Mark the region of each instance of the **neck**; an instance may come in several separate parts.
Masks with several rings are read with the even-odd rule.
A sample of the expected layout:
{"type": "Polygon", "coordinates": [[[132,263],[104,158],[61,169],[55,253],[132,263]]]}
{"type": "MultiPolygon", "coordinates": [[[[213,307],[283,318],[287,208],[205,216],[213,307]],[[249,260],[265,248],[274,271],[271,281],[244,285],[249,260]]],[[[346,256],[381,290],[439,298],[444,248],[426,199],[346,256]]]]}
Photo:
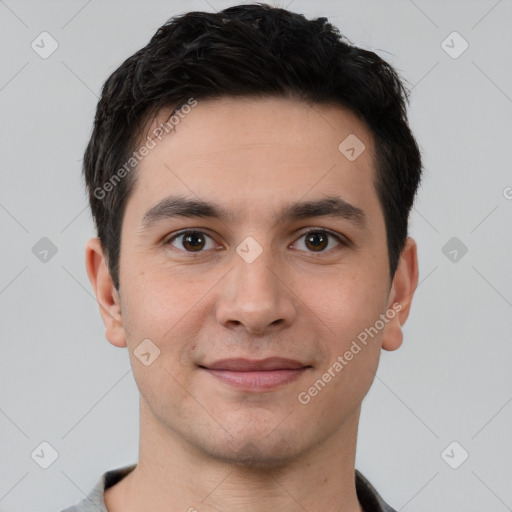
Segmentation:
{"type": "Polygon", "coordinates": [[[264,468],[238,466],[214,459],[199,451],[164,427],[154,417],[141,400],[139,460],[135,469],[116,485],[105,492],[105,501],[109,512],[140,512],[150,509],[154,512],[168,512],[176,510],[191,512],[217,512],[221,510],[252,512],[279,510],[284,512],[332,510],[338,512],[363,512],[356,497],[354,467],[359,409],[335,432],[320,445],[278,467],[264,468]]]}

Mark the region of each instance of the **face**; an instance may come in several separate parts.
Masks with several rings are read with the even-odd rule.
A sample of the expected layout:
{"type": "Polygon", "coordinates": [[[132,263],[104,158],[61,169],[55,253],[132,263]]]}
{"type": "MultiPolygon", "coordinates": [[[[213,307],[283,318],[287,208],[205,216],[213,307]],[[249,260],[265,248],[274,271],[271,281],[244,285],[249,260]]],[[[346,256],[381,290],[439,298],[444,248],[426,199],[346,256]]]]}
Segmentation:
{"type": "MultiPolygon", "coordinates": [[[[133,371],[149,421],[206,455],[240,464],[250,459],[268,467],[294,459],[336,434],[351,418],[355,418],[376,372],[381,348],[396,349],[401,343],[400,325],[406,319],[414,268],[401,262],[395,281],[390,283],[384,217],[373,185],[375,176],[373,141],[366,128],[353,114],[340,107],[311,105],[290,99],[224,99],[198,102],[170,134],[162,138],[138,166],[136,183],[128,200],[123,220],[120,259],[120,298],[114,291],[110,317],[104,312],[107,337],[116,346],[128,346],[133,371]],[[356,159],[352,151],[339,143],[354,135],[365,148],[356,159]]],[[[107,271],[98,279],[113,291],[107,271]]]]}

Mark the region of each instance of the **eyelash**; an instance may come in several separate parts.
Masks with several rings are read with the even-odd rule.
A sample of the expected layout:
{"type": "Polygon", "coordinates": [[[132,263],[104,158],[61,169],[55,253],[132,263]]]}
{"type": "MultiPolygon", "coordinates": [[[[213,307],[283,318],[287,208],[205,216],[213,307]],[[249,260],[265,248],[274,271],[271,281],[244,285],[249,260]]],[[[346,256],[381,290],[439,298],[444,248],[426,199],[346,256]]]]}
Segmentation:
{"type": "MultiPolygon", "coordinates": [[[[349,244],[342,236],[335,233],[329,230],[321,228],[311,228],[300,235],[299,239],[308,235],[312,233],[317,233],[326,234],[335,239],[342,246],[348,246],[349,244]]],[[[171,241],[172,242],[180,237],[190,234],[195,234],[206,235],[208,238],[213,239],[211,236],[204,232],[196,229],[188,229],[179,232],[173,235],[164,242],[164,245],[171,245],[171,241]]],[[[196,251],[198,252],[182,250],[180,251],[194,256],[203,254],[206,250],[196,251]]],[[[313,251],[307,251],[313,254],[322,254],[327,253],[333,250],[335,248],[332,248],[328,250],[319,251],[316,253],[313,251]]],[[[179,251],[181,249],[176,249],[179,251]]]]}

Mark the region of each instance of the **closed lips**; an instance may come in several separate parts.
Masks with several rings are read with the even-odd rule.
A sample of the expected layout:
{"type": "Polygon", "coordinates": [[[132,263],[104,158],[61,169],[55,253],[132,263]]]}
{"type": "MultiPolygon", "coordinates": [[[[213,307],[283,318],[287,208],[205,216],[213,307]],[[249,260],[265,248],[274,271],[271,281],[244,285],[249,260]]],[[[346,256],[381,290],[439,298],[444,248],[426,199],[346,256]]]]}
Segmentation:
{"type": "Polygon", "coordinates": [[[258,393],[269,392],[280,388],[298,378],[306,372],[311,366],[295,360],[274,357],[261,360],[251,360],[242,358],[221,360],[207,365],[201,365],[200,367],[224,384],[243,392],[258,393]]]}
{"type": "Polygon", "coordinates": [[[228,359],[220,360],[210,364],[200,365],[203,368],[214,370],[220,370],[238,372],[265,371],[286,370],[293,370],[310,367],[310,366],[295,360],[275,357],[259,360],[252,360],[240,358],[236,359],[228,359]]]}

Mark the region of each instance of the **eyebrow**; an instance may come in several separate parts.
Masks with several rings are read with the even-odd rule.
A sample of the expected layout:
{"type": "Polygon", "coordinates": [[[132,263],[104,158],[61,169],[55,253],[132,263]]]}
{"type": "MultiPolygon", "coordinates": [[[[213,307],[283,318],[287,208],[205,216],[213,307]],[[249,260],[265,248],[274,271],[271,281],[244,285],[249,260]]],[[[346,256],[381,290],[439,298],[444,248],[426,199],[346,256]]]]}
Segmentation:
{"type": "MultiPolygon", "coordinates": [[[[141,229],[145,230],[149,229],[155,224],[163,220],[180,217],[195,218],[212,218],[224,221],[232,221],[237,217],[235,213],[214,202],[207,202],[202,200],[190,199],[180,196],[170,196],[165,198],[157,204],[146,211],[142,217],[141,229]]],[[[340,197],[330,196],[322,199],[285,204],[275,216],[275,224],[287,221],[299,220],[314,217],[328,217],[346,220],[352,223],[357,227],[363,229],[367,227],[367,216],[362,209],[349,203],[340,197]]]]}

